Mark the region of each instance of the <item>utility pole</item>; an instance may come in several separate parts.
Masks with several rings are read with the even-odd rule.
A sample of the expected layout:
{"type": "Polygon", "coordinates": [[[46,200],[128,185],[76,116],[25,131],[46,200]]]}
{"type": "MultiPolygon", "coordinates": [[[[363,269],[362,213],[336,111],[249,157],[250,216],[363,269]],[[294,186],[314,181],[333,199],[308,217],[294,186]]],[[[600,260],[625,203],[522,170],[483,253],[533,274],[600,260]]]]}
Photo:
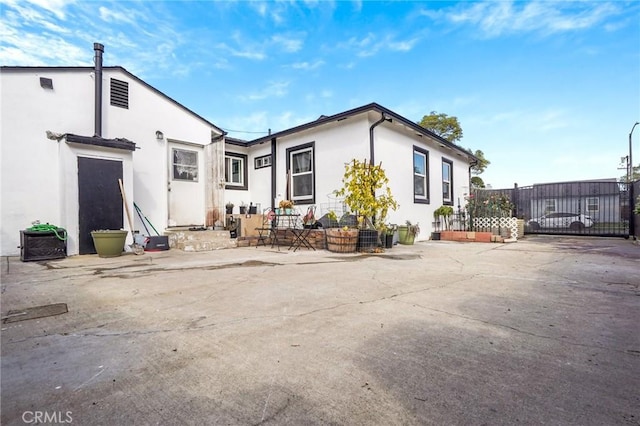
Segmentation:
{"type": "Polygon", "coordinates": [[[635,128],[640,123],[636,122],[633,126],[629,134],[629,167],[627,183],[628,187],[627,188],[629,195],[629,233],[631,237],[635,240],[636,239],[635,232],[634,208],[635,202],[634,204],[633,177],[632,142],[632,135],[635,128]]]}

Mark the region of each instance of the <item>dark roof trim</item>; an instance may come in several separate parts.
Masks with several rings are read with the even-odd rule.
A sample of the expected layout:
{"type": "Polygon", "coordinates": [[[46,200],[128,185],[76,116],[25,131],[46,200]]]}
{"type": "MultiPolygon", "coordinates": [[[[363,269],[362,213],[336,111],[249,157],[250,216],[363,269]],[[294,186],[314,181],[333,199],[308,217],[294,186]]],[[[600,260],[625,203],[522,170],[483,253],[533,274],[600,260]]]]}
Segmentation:
{"type": "Polygon", "coordinates": [[[135,151],[136,147],[136,143],[123,138],[107,139],[95,136],[83,136],[71,134],[66,134],[65,137],[67,143],[75,143],[95,146],[126,150],[135,151]]]}
{"type": "MultiPolygon", "coordinates": [[[[102,70],[121,71],[134,80],[140,83],[148,88],[152,91],[171,102],[175,105],[212,127],[218,132],[225,136],[228,133],[226,132],[198,114],[188,108],[144,81],[120,66],[104,66],[102,70]]],[[[35,71],[39,70],[66,71],[84,71],[93,72],[95,67],[76,67],[32,66],[1,66],[0,71],[35,71]]]]}
{"type": "Polygon", "coordinates": [[[233,145],[237,146],[244,147],[246,148],[248,145],[248,141],[241,139],[226,136],[225,140],[225,144],[233,145]]]}
{"type": "Polygon", "coordinates": [[[321,116],[317,120],[266,136],[247,142],[247,145],[250,146],[268,141],[272,139],[286,136],[306,130],[332,122],[343,120],[346,118],[371,111],[376,111],[381,114],[389,116],[394,120],[410,128],[419,134],[432,138],[443,145],[467,155],[473,162],[478,160],[473,154],[459,146],[452,143],[421,126],[390,110],[376,103],[371,103],[366,105],[330,116],[321,116]]]}

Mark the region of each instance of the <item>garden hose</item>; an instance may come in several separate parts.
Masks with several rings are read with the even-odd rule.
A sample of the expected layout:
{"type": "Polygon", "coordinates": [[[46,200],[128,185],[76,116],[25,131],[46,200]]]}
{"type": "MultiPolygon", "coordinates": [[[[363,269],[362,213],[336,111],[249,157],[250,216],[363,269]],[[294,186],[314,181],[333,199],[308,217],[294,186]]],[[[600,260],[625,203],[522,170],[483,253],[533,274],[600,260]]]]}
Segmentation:
{"type": "Polygon", "coordinates": [[[58,239],[64,242],[67,238],[67,236],[63,234],[65,236],[61,236],[58,232],[58,227],[54,225],[51,225],[47,223],[48,224],[35,224],[31,227],[27,229],[28,231],[47,232],[53,232],[58,239]]]}

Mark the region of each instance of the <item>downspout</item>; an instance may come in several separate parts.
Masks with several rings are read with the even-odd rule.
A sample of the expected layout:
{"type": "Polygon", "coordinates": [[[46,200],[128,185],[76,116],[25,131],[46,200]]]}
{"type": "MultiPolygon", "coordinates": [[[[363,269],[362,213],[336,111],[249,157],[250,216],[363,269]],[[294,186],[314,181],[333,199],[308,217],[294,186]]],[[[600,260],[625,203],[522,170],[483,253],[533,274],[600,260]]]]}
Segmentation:
{"type": "Polygon", "coordinates": [[[276,138],[272,138],[271,141],[271,188],[270,207],[275,209],[276,187],[276,180],[277,172],[276,168],[277,164],[276,157],[276,138]]]}
{"type": "Polygon", "coordinates": [[[386,120],[384,113],[381,113],[381,118],[370,126],[369,132],[370,146],[370,163],[372,166],[375,162],[374,140],[374,128],[386,120]]]}
{"type": "Polygon", "coordinates": [[[469,195],[471,195],[471,192],[473,188],[472,185],[472,170],[478,163],[478,161],[476,159],[469,164],[468,171],[468,179],[469,195]]]}
{"type": "MultiPolygon", "coordinates": [[[[381,118],[370,126],[369,132],[370,144],[370,166],[373,166],[375,163],[374,136],[374,128],[386,120],[391,118],[385,117],[385,113],[381,113],[381,118]]],[[[372,194],[375,199],[375,190],[372,189],[372,194]]],[[[373,218],[373,224],[375,227],[375,218],[373,218]]]]}
{"type": "Polygon", "coordinates": [[[95,59],[94,57],[95,69],[95,90],[94,127],[94,136],[98,137],[102,137],[102,59],[103,59],[102,55],[104,51],[104,46],[99,43],[94,43],[95,59]]]}

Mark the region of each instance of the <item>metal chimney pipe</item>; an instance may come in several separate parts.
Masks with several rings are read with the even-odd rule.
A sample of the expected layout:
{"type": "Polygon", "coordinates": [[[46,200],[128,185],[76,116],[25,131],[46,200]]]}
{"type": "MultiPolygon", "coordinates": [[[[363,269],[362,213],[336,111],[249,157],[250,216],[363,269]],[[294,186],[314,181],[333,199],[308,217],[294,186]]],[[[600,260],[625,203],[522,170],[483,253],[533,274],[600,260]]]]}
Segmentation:
{"type": "Polygon", "coordinates": [[[104,47],[101,43],[94,43],[94,47],[95,55],[94,59],[95,67],[95,100],[94,119],[95,137],[102,137],[102,63],[104,47]]]}

